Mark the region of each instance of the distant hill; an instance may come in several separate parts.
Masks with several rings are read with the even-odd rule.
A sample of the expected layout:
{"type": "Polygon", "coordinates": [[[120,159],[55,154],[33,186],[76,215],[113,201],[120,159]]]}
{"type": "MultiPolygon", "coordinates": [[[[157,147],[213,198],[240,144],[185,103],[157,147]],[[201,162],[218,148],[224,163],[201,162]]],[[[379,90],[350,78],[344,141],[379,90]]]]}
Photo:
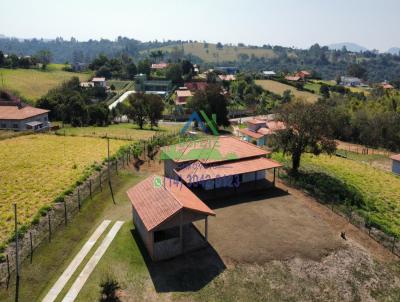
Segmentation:
{"type": "Polygon", "coordinates": [[[369,50],[367,48],[362,46],[355,43],[347,42],[343,42],[345,43],[340,43],[332,44],[328,45],[329,48],[333,50],[340,50],[344,47],[346,47],[347,50],[353,52],[360,52],[369,50]]]}
{"type": "Polygon", "coordinates": [[[395,55],[399,55],[400,51],[400,48],[398,47],[394,47],[389,49],[388,48],[387,53],[389,53],[395,55]]]}
{"type": "Polygon", "coordinates": [[[0,39],[4,39],[7,38],[5,35],[1,34],[0,35],[0,39]]]}

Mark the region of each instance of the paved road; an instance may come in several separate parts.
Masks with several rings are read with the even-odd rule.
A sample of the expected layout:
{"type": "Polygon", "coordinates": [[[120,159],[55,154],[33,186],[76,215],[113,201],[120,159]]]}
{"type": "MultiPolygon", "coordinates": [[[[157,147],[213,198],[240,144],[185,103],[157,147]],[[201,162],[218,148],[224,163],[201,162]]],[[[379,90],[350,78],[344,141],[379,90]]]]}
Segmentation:
{"type": "Polygon", "coordinates": [[[129,91],[127,91],[123,94],[115,101],[111,104],[109,106],[109,110],[111,110],[116,107],[119,103],[123,102],[130,94],[133,94],[137,92],[133,90],[129,91]]]}

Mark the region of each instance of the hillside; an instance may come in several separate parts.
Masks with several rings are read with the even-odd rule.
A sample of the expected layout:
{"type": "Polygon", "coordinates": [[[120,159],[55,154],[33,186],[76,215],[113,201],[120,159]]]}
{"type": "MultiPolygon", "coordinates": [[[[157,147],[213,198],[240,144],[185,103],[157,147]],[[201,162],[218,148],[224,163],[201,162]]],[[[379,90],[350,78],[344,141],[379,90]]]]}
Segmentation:
{"type": "Polygon", "coordinates": [[[271,80],[256,80],[256,84],[261,86],[264,89],[272,92],[276,94],[282,95],[284,91],[289,90],[290,90],[295,97],[304,99],[309,102],[315,102],[318,100],[319,96],[318,94],[313,94],[309,92],[305,91],[300,91],[295,88],[295,87],[271,80]]]}
{"type": "MultiPolygon", "coordinates": [[[[245,61],[252,57],[258,58],[262,58],[272,59],[278,57],[272,49],[260,48],[243,47],[231,46],[224,46],[218,49],[216,44],[208,43],[204,43],[194,42],[192,43],[185,43],[178,46],[168,46],[159,48],[156,50],[161,50],[165,52],[171,52],[175,50],[183,50],[184,54],[190,56],[195,56],[206,62],[210,62],[239,61],[245,61]]],[[[145,52],[146,53],[156,49],[152,49],[145,52]]]]}
{"type": "Polygon", "coordinates": [[[47,71],[32,69],[4,69],[0,68],[0,88],[8,89],[10,90],[19,92],[22,96],[34,101],[44,95],[51,89],[57,86],[61,83],[75,76],[79,77],[82,80],[86,80],[90,77],[90,73],[81,73],[67,72],[62,70],[63,64],[50,64],[47,71]]]}

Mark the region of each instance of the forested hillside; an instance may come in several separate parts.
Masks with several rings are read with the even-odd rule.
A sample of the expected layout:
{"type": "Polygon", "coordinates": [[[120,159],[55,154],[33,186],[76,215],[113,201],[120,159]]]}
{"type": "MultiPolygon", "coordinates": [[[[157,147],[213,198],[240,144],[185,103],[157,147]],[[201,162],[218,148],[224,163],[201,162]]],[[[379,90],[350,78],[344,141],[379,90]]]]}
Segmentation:
{"type": "Polygon", "coordinates": [[[315,44],[306,50],[267,45],[259,46],[244,45],[242,42],[237,45],[224,45],[220,43],[215,44],[193,41],[163,41],[143,42],[133,39],[119,37],[114,41],[104,39],[80,42],[73,38],[66,40],[59,38],[50,41],[34,39],[30,40],[24,40],[4,38],[0,39],[0,51],[6,54],[15,54],[21,56],[32,55],[42,50],[47,50],[51,52],[54,62],[60,63],[89,62],[102,53],[112,57],[119,57],[127,54],[137,60],[147,57],[161,50],[164,54],[157,59],[175,61],[188,57],[193,63],[201,63],[203,68],[214,67],[218,65],[237,66],[246,71],[274,70],[278,72],[288,73],[303,69],[314,71],[314,75],[323,79],[334,79],[340,75],[348,75],[350,66],[357,64],[365,71],[360,74],[366,81],[371,82],[394,81],[400,79],[400,56],[388,53],[380,54],[369,51],[355,53],[348,51],[344,48],[340,50],[335,50],[315,44]]]}

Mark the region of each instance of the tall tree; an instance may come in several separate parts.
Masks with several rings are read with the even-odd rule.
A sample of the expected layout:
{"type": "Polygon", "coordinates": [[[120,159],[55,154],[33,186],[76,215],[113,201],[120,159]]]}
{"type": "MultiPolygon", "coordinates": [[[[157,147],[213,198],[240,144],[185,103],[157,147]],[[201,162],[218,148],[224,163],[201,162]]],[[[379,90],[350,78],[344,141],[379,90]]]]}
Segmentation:
{"type": "Polygon", "coordinates": [[[158,121],[162,118],[162,114],[164,110],[164,104],[160,96],[156,95],[145,95],[145,99],[147,100],[148,108],[148,116],[150,123],[150,124],[152,130],[154,126],[158,126],[158,121]]]}
{"type": "Polygon", "coordinates": [[[38,62],[42,64],[43,67],[41,68],[46,69],[47,65],[52,61],[52,53],[48,50],[39,50],[41,51],[37,52],[35,56],[38,62]]]}
{"type": "Polygon", "coordinates": [[[127,113],[128,118],[132,119],[138,126],[139,124],[140,129],[143,129],[143,127],[147,121],[148,113],[148,106],[145,94],[131,94],[128,98],[129,105],[126,110],[126,115],[127,113]]]}
{"type": "Polygon", "coordinates": [[[291,154],[292,160],[292,172],[297,173],[299,168],[302,154],[308,151],[316,155],[325,152],[332,155],[336,149],[336,144],[333,138],[332,122],[330,113],[326,107],[320,104],[312,104],[301,101],[296,101],[283,105],[278,112],[278,119],[284,123],[285,129],[277,132],[275,141],[278,147],[282,149],[284,153],[291,154]]]}

